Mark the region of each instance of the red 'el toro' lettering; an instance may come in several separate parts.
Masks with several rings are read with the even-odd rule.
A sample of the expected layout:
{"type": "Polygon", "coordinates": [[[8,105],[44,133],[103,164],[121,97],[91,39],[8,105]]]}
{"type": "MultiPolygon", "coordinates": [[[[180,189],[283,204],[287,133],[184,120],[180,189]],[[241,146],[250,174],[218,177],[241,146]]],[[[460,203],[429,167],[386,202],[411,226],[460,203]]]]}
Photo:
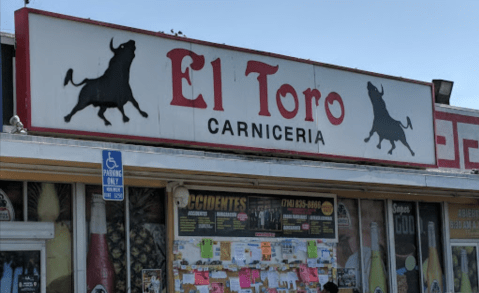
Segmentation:
{"type": "Polygon", "coordinates": [[[280,66],[273,66],[257,61],[248,61],[247,66],[245,73],[245,76],[248,76],[251,72],[259,73],[257,80],[259,81],[260,103],[260,110],[259,115],[264,116],[271,116],[271,115],[268,109],[268,105],[267,82],[267,75],[275,74],[278,70],[280,66]]]}
{"type": "Polygon", "coordinates": [[[191,84],[190,76],[189,72],[189,68],[196,71],[200,70],[204,67],[205,60],[204,56],[200,55],[188,50],[179,48],[171,50],[167,53],[167,57],[171,59],[172,65],[172,76],[173,96],[172,100],[170,104],[172,105],[189,107],[205,109],[207,105],[203,98],[201,94],[197,96],[197,98],[192,100],[187,98],[183,96],[182,89],[182,79],[185,79],[190,86],[191,84]],[[188,55],[192,60],[190,67],[186,68],[184,73],[181,68],[182,60],[188,55]]]}
{"type": "Polygon", "coordinates": [[[341,97],[338,93],[334,92],[330,92],[325,100],[325,109],[329,122],[334,125],[338,125],[342,123],[344,119],[345,113],[344,105],[343,101],[341,97]],[[341,110],[341,114],[339,117],[335,117],[331,112],[330,109],[330,105],[332,105],[335,101],[339,103],[341,110]]]}

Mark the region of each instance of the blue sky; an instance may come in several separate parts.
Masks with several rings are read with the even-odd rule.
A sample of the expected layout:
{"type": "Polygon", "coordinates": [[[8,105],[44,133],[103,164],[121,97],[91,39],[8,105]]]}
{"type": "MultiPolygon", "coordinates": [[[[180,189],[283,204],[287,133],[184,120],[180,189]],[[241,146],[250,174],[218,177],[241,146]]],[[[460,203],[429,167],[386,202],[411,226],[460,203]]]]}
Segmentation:
{"type": "MultiPolygon", "coordinates": [[[[79,0],[75,1],[53,0],[30,0],[29,7],[84,18],[153,31],[181,31],[190,38],[280,54],[384,74],[429,82],[433,79],[446,79],[454,82],[451,105],[479,110],[479,95],[475,88],[479,81],[479,0],[433,1],[420,0],[412,1],[374,1],[358,0],[352,1],[250,0],[212,0],[208,1],[194,0],[79,0]]],[[[24,2],[19,0],[2,0],[1,4],[0,27],[1,32],[14,33],[14,11],[24,6],[24,2]]]]}

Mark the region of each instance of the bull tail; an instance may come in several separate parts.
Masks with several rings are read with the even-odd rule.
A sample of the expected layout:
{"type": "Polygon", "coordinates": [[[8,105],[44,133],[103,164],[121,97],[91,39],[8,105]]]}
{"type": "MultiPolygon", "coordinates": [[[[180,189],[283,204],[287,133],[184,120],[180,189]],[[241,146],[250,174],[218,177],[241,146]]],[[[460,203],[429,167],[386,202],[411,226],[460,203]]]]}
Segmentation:
{"type": "Polygon", "coordinates": [[[70,68],[67,72],[64,81],[64,86],[66,86],[70,81],[74,86],[78,86],[82,85],[88,81],[88,79],[86,78],[80,83],[78,84],[74,83],[72,79],[73,69],[70,68]]]}
{"type": "Polygon", "coordinates": [[[407,124],[408,125],[404,126],[401,121],[400,123],[401,127],[405,128],[403,129],[411,128],[412,131],[413,127],[410,119],[407,115],[407,124]]]}

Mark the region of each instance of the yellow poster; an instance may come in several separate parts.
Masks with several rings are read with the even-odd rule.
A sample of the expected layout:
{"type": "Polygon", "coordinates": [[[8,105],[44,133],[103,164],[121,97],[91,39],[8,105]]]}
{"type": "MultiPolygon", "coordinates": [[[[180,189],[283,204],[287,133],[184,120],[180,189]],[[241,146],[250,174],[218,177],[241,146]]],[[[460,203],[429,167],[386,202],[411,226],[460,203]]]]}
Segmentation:
{"type": "Polygon", "coordinates": [[[449,204],[449,217],[450,239],[479,239],[479,208],[471,205],[465,204],[449,204]]]}
{"type": "Polygon", "coordinates": [[[231,260],[231,242],[226,242],[222,241],[221,243],[220,241],[220,260],[223,261],[227,261],[231,260]]]}

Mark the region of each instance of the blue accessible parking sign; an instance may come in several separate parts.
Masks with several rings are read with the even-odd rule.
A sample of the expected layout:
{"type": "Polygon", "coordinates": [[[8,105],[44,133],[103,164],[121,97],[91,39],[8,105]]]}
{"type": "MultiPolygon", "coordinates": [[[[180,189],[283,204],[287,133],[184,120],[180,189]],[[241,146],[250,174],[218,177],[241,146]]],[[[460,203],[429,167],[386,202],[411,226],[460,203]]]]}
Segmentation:
{"type": "Polygon", "coordinates": [[[122,201],[124,198],[123,170],[121,151],[107,150],[102,150],[102,174],[103,200],[109,200],[122,201]]]}

